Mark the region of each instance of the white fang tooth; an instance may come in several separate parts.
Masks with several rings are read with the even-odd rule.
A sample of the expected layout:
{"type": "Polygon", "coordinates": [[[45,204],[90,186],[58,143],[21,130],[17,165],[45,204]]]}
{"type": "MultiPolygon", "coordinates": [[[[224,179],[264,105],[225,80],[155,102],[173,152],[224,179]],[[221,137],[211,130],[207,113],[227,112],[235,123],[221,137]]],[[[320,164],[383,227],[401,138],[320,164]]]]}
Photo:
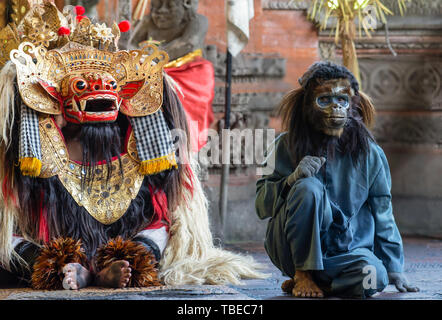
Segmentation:
{"type": "Polygon", "coordinates": [[[74,97],[72,97],[72,107],[73,111],[79,112],[77,111],[79,111],[78,106],[76,102],[74,97]]]}
{"type": "Polygon", "coordinates": [[[80,106],[82,111],[85,111],[86,107],[86,105],[87,101],[85,100],[81,100],[80,102],[80,106]]]}

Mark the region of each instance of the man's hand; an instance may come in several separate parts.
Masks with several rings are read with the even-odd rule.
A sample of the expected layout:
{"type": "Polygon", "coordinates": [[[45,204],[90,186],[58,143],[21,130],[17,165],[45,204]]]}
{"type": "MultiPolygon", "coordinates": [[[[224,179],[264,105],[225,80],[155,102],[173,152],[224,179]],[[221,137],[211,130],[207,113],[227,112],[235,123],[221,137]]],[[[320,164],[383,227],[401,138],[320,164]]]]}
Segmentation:
{"type": "Polygon", "coordinates": [[[305,178],[310,177],[316,174],[320,169],[326,160],[324,157],[306,156],[299,162],[297,167],[293,173],[289,176],[288,180],[288,184],[291,185],[296,181],[301,178],[305,178]]]}
{"type": "Polygon", "coordinates": [[[389,284],[394,284],[397,290],[401,292],[418,292],[419,288],[409,283],[406,277],[403,273],[391,272],[389,273],[388,274],[389,280],[389,284]]]}

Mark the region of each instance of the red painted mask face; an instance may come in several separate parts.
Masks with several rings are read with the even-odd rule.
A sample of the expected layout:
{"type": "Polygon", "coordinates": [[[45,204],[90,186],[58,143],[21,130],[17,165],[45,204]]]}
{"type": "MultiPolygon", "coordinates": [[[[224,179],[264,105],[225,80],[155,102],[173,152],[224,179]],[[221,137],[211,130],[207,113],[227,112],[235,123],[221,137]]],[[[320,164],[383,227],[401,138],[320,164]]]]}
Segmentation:
{"type": "Polygon", "coordinates": [[[62,96],[62,110],[64,118],[69,122],[74,123],[98,123],[113,122],[117,119],[120,105],[122,100],[119,96],[117,89],[118,86],[116,81],[110,74],[89,72],[89,73],[76,74],[67,76],[63,81],[61,90],[62,96]]]}

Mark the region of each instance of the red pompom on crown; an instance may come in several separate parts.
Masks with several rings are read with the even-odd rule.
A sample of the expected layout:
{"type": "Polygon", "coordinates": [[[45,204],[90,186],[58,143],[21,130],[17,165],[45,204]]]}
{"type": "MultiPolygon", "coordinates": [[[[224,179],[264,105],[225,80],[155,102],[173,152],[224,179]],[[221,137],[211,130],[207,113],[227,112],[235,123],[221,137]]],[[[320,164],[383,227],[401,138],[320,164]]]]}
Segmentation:
{"type": "Polygon", "coordinates": [[[127,20],[123,20],[125,21],[121,21],[118,25],[119,28],[121,32],[125,32],[129,31],[131,26],[129,21],[127,20]]]}
{"type": "Polygon", "coordinates": [[[76,18],[78,24],[83,18],[86,18],[86,16],[82,15],[77,15],[76,18]]]}
{"type": "Polygon", "coordinates": [[[62,36],[69,35],[70,33],[70,29],[66,27],[60,27],[58,31],[58,35],[62,36]]]}
{"type": "Polygon", "coordinates": [[[79,5],[75,6],[75,11],[76,15],[81,16],[85,13],[85,8],[82,6],[79,5]]]}

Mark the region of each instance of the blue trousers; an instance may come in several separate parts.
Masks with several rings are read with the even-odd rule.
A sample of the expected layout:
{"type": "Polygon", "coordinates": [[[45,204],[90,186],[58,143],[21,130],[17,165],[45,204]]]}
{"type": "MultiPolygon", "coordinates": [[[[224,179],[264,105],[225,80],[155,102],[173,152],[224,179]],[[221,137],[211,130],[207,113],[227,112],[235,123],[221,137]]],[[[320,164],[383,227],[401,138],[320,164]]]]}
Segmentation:
{"type": "Polygon", "coordinates": [[[326,294],[349,297],[365,298],[383,290],[388,284],[388,277],[387,272],[381,260],[377,258],[369,248],[359,247],[353,245],[352,231],[345,216],[336,209],[336,205],[329,201],[325,187],[316,177],[298,179],[292,187],[286,199],[285,209],[280,212],[270,219],[267,230],[265,245],[266,250],[272,262],[287,276],[293,277],[296,270],[311,271],[315,282],[326,294]]]}

